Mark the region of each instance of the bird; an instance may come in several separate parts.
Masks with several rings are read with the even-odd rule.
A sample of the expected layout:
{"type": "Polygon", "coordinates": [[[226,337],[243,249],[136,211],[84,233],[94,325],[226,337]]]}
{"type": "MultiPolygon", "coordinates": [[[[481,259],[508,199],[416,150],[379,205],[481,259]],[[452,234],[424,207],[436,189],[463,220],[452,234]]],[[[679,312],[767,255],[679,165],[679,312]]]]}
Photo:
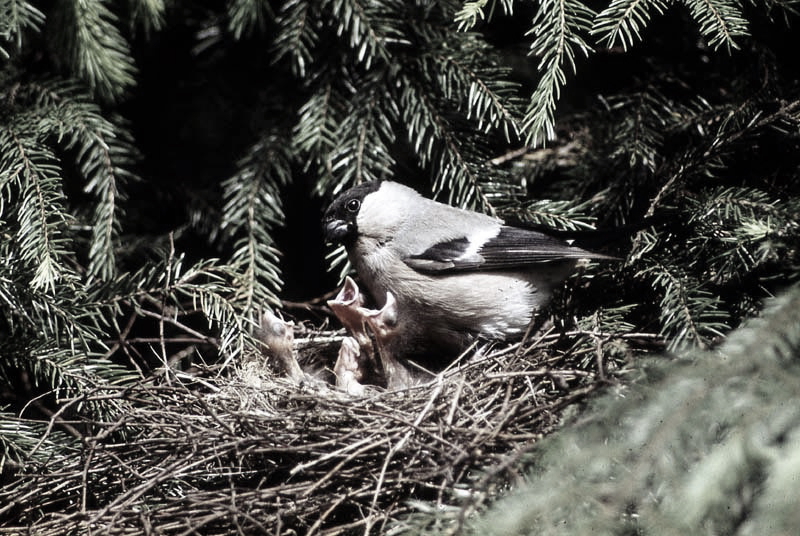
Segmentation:
{"type": "Polygon", "coordinates": [[[459,354],[478,337],[503,340],[523,336],[535,313],[547,303],[554,291],[569,276],[579,259],[612,259],[616,257],[585,250],[546,232],[508,224],[502,219],[478,212],[455,207],[424,197],[414,189],[394,181],[383,180],[362,183],[346,190],[333,200],[322,217],[326,242],[344,245],[351,264],[379,308],[386,307],[388,295],[396,318],[386,343],[381,345],[396,358],[419,357],[426,363],[459,354]]]}
{"type": "Polygon", "coordinates": [[[346,277],[343,287],[334,299],[326,302],[350,335],[343,339],[338,357],[333,369],[336,377],[336,384],[338,388],[354,395],[364,395],[363,382],[377,384],[392,390],[402,389],[417,383],[418,376],[396,357],[391,345],[397,333],[398,319],[395,299],[391,292],[387,293],[385,303],[381,309],[371,309],[364,307],[365,300],[358,286],[350,277],[346,277]],[[375,341],[374,346],[368,332],[373,334],[375,341]]]}

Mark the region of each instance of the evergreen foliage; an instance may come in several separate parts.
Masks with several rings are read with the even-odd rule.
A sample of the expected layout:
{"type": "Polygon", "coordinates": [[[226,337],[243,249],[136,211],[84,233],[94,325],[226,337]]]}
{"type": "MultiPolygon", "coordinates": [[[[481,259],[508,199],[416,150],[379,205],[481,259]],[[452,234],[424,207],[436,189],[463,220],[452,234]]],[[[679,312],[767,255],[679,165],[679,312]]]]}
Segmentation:
{"type": "Polygon", "coordinates": [[[657,359],[643,363],[637,378],[627,387],[597,399],[592,410],[581,417],[580,424],[561,430],[542,443],[535,458],[529,459],[533,472],[525,487],[496,504],[484,518],[472,525],[474,534],[586,534],[597,531],[607,534],[793,534],[799,523],[793,484],[800,476],[800,414],[794,402],[800,394],[798,359],[800,355],[800,289],[796,286],[771,302],[764,314],[733,333],[715,352],[694,352],[679,360],[657,359]]]}
{"type": "Polygon", "coordinates": [[[245,235],[234,242],[234,252],[231,258],[230,269],[238,274],[235,286],[242,295],[237,301],[243,301],[245,310],[252,310],[262,305],[277,304],[273,291],[280,286],[280,275],[277,269],[277,254],[272,244],[271,231],[274,225],[279,225],[283,216],[280,209],[279,186],[285,185],[291,180],[290,157],[285,138],[278,135],[268,135],[253,147],[238,165],[239,171],[223,183],[225,202],[221,227],[222,232],[232,239],[238,234],[245,235]]]}
{"type": "Polygon", "coordinates": [[[22,48],[23,33],[29,30],[36,30],[40,28],[44,21],[45,17],[42,12],[29,2],[21,1],[9,1],[0,4],[0,35],[5,43],[3,47],[0,47],[0,53],[7,60],[11,54],[6,48],[10,43],[16,50],[22,48]]]}
{"type": "Polygon", "coordinates": [[[567,74],[576,72],[576,54],[589,55],[590,47],[583,36],[590,30],[595,13],[580,1],[557,0],[540,3],[531,32],[536,37],[531,46],[531,54],[540,58],[539,69],[541,76],[531,97],[524,125],[529,135],[529,143],[539,145],[555,137],[555,110],[561,89],[567,83],[567,74]]]}
{"type": "MultiPolygon", "coordinates": [[[[320,203],[359,181],[395,178],[446,201],[518,221],[570,231],[629,226],[601,247],[625,260],[586,268],[568,283],[553,304],[555,324],[564,337],[544,342],[549,359],[565,359],[583,374],[607,378],[637,367],[636,355],[654,345],[676,352],[695,351],[698,368],[714,373],[717,346],[733,352],[727,333],[760,310],[764,299],[797,280],[800,266],[800,87],[797,82],[795,0],[743,3],[732,0],[614,0],[597,4],[578,0],[500,1],[315,0],[202,2],[75,0],[62,1],[0,0],[0,450],[0,484],[83,452],[85,437],[113,441],[136,432],[136,423],[123,422],[137,397],[113,397],[140,381],[210,388],[259,345],[249,334],[262,307],[281,307],[321,323],[317,298],[337,284],[314,253],[319,233],[294,239],[295,227],[317,227],[320,203]],[[294,310],[283,286],[303,288],[303,306],[294,310]]],[[[4,506],[0,505],[0,525],[13,522],[4,506]]],[[[333,251],[331,264],[343,264],[342,251],[333,251]]],[[[710,506],[692,518],[705,524],[710,506]]],[[[715,456],[707,467],[725,467],[715,456]]]]}
{"type": "Polygon", "coordinates": [[[52,21],[49,28],[53,46],[57,52],[53,57],[63,71],[76,78],[83,80],[103,100],[114,101],[123,97],[128,89],[134,85],[136,73],[128,43],[121,33],[119,19],[104,0],[72,0],[57,3],[50,15],[52,21]]]}

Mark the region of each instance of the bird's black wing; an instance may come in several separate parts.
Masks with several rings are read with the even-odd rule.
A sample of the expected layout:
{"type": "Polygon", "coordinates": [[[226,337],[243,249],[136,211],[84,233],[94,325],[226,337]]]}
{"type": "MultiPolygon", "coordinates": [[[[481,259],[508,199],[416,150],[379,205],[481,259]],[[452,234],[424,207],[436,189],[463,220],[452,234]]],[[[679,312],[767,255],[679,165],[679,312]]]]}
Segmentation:
{"type": "Polygon", "coordinates": [[[465,237],[436,244],[422,253],[405,258],[406,264],[419,271],[434,273],[453,271],[490,270],[518,268],[541,263],[580,258],[614,258],[605,255],[594,253],[572,246],[561,240],[540,232],[509,226],[502,226],[496,236],[486,241],[481,247],[477,248],[465,237]]]}
{"type": "Polygon", "coordinates": [[[471,242],[465,237],[438,243],[426,250],[420,254],[407,257],[403,260],[407,265],[416,270],[426,272],[441,272],[445,271],[479,269],[486,261],[480,254],[469,254],[471,242]]]}

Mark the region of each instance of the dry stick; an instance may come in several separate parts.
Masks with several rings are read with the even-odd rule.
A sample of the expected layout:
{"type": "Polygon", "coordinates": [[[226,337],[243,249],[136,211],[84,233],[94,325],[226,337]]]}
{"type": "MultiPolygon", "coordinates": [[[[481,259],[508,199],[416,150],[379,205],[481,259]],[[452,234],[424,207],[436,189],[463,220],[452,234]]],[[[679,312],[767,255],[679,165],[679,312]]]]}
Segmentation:
{"type": "MultiPolygon", "coordinates": [[[[533,314],[529,322],[523,337],[519,342],[517,348],[517,355],[519,355],[519,351],[524,347],[532,333],[533,327],[537,324],[539,320],[535,314],[533,314]]],[[[556,328],[552,325],[545,334],[552,332],[556,328]]],[[[542,340],[541,336],[535,345],[542,340]]]]}
{"type": "MultiPolygon", "coordinates": [[[[388,466],[391,460],[396,453],[403,448],[415,429],[413,428],[407,431],[400,441],[391,447],[386,457],[380,473],[371,505],[371,510],[374,512],[376,508],[378,499],[385,477],[388,466]]],[[[441,392],[443,383],[441,377],[425,406],[414,421],[414,428],[418,427],[421,422],[433,406],[435,400],[441,392]]],[[[368,534],[368,528],[372,525],[368,525],[365,529],[365,534],[368,534]]]]}
{"type": "MultiPolygon", "coordinates": [[[[127,337],[132,329],[138,316],[135,311],[129,316],[128,321],[123,329],[119,334],[118,340],[114,343],[104,355],[104,359],[109,359],[121,346],[127,355],[131,358],[130,354],[128,354],[127,345],[123,343],[129,342],[128,341],[127,337]]],[[[144,377],[144,373],[138,365],[133,359],[130,359],[131,363],[138,372],[140,377],[144,377]]]]}
{"type": "MultiPolygon", "coordinates": [[[[0,507],[0,514],[2,514],[18,505],[24,505],[28,499],[34,496],[42,494],[43,490],[36,486],[34,486],[30,491],[20,496],[9,499],[8,503],[4,506],[0,507]]],[[[47,490],[50,494],[59,491],[63,488],[68,486],[71,482],[65,479],[55,485],[47,490]]],[[[13,530],[12,534],[19,534],[19,530],[13,530]]]]}
{"type": "MultiPolygon", "coordinates": [[[[169,232],[169,245],[170,243],[169,253],[166,265],[166,274],[164,286],[164,291],[161,302],[161,311],[166,310],[166,301],[171,284],[172,276],[172,265],[174,257],[174,237],[172,231],[169,232]]],[[[164,367],[165,380],[169,385],[170,381],[170,367],[167,359],[165,338],[164,333],[164,321],[163,316],[159,320],[159,332],[161,351],[161,357],[164,367]]]]}
{"type": "MultiPolygon", "coordinates": [[[[370,441],[374,441],[373,437],[367,437],[354,443],[351,443],[335,451],[326,454],[312,461],[299,464],[290,470],[290,475],[294,475],[300,472],[302,472],[329,459],[334,458],[354,449],[370,441]]],[[[326,446],[329,444],[334,444],[341,439],[338,437],[322,443],[318,443],[319,446],[326,446]]],[[[346,438],[356,434],[356,431],[352,431],[341,437],[346,438]]],[[[382,443],[386,441],[381,441],[382,443]]]]}
{"type": "Polygon", "coordinates": [[[306,497],[312,494],[315,490],[319,488],[337,473],[346,463],[351,461],[363,453],[376,448],[391,441],[391,437],[387,437],[382,440],[376,442],[374,441],[355,451],[341,461],[320,478],[319,478],[301,494],[301,497],[306,497]]]}
{"type": "Polygon", "coordinates": [[[155,318],[161,322],[165,322],[171,324],[209,344],[217,344],[216,338],[210,337],[190,328],[174,319],[170,318],[165,315],[143,309],[139,312],[144,316],[155,318]]]}
{"type": "Polygon", "coordinates": [[[523,380],[526,386],[531,398],[534,405],[538,405],[537,392],[537,386],[540,387],[540,384],[536,384],[535,386],[530,377],[524,377],[523,380]]]}
{"type": "Polygon", "coordinates": [[[546,369],[533,369],[535,370],[513,371],[487,374],[486,379],[500,379],[520,377],[526,377],[559,376],[594,377],[594,373],[575,369],[562,369],[558,370],[546,369]]]}
{"type": "Polygon", "coordinates": [[[282,519],[280,514],[281,508],[280,496],[276,496],[275,501],[276,505],[275,512],[276,521],[275,526],[275,530],[274,532],[276,536],[280,536],[283,523],[282,519]]]}
{"type": "Polygon", "coordinates": [[[305,536],[310,536],[314,534],[314,532],[318,530],[327,517],[346,500],[349,497],[345,494],[338,499],[324,512],[320,516],[308,530],[305,536]]]}
{"type": "Polygon", "coordinates": [[[320,533],[323,536],[337,536],[343,534],[352,534],[351,530],[363,525],[371,526],[373,522],[381,517],[381,514],[369,514],[368,516],[356,521],[339,525],[339,526],[320,533]]]}
{"type": "Polygon", "coordinates": [[[555,410],[574,402],[601,387],[599,383],[596,382],[583,388],[571,390],[568,394],[558,398],[547,404],[542,406],[534,407],[522,412],[518,415],[518,419],[523,419],[542,412],[555,410]]]}
{"type": "MultiPolygon", "coordinates": [[[[559,409],[565,405],[569,404],[595,390],[600,386],[596,383],[574,391],[564,397],[560,397],[545,405],[531,408],[518,414],[517,420],[527,420],[527,418],[538,413],[548,412],[559,409]]],[[[524,453],[533,448],[533,445],[528,445],[519,450],[516,454],[489,473],[488,472],[475,488],[481,488],[486,485],[491,478],[501,471],[506,469],[510,464],[514,462],[524,453]]],[[[540,432],[537,436],[542,437],[544,433],[540,432]]]]}
{"type": "MultiPolygon", "coordinates": [[[[185,343],[204,344],[208,342],[208,337],[201,338],[191,337],[186,337],[170,337],[168,340],[173,343],[185,343]]],[[[125,343],[134,344],[157,343],[161,342],[161,337],[136,337],[126,339],[125,343]]]]}
{"type": "Polygon", "coordinates": [[[76,397],[66,403],[54,413],[38,403],[38,400],[48,395],[53,393],[53,389],[36,397],[27,403],[20,412],[20,416],[25,412],[29,405],[34,405],[41,411],[50,416],[49,422],[45,432],[33,448],[28,454],[28,457],[31,458],[41,446],[46,439],[51,433],[56,421],[62,426],[74,437],[80,440],[84,439],[83,435],[76,429],[67,423],[59,420],[59,416],[82,397],[76,397]]]}
{"type": "MultiPolygon", "coordinates": [[[[182,521],[183,521],[182,525],[186,526],[186,529],[178,536],[184,536],[202,534],[198,529],[201,529],[204,525],[221,518],[225,517],[226,512],[213,512],[197,520],[198,522],[194,525],[189,525],[191,521],[191,517],[174,522],[173,525],[177,525],[182,521]]],[[[163,526],[159,526],[159,533],[163,534],[168,531],[168,528],[163,526]]],[[[264,530],[266,529],[262,526],[264,530]]]]}
{"type": "Polygon", "coordinates": [[[123,506],[140,497],[158,484],[174,476],[173,471],[185,472],[189,469],[196,466],[201,465],[213,459],[216,455],[210,456],[206,456],[185,465],[180,465],[186,461],[182,458],[174,461],[149,480],[142,483],[133,488],[128,492],[118,497],[105,506],[102,510],[95,514],[90,523],[91,524],[99,523],[101,519],[113,508],[117,509],[109,522],[112,526],[123,510],[117,506],[123,506]]]}
{"type": "Polygon", "coordinates": [[[213,420],[226,430],[231,436],[235,436],[235,431],[231,425],[227,423],[222,421],[215,410],[209,406],[202,396],[194,391],[188,390],[190,395],[192,395],[195,399],[213,420]]]}
{"type": "Polygon", "coordinates": [[[364,407],[363,411],[368,414],[380,416],[399,423],[405,427],[413,429],[409,431],[416,431],[429,437],[438,443],[445,445],[453,449],[460,449],[459,446],[447,440],[443,437],[437,435],[421,427],[415,422],[408,421],[400,416],[368,409],[364,407]]]}
{"type": "Polygon", "coordinates": [[[528,449],[523,447],[505,458],[503,462],[487,470],[483,476],[472,488],[470,492],[469,502],[459,512],[455,533],[461,532],[468,516],[484,499],[489,482],[495,478],[500,473],[515,464],[528,449]],[[475,496],[480,494],[480,498],[475,496]]]}
{"type": "MultiPolygon", "coordinates": [[[[220,508],[226,509],[228,514],[232,515],[239,534],[244,534],[246,533],[239,524],[238,517],[243,516],[260,529],[261,533],[267,533],[267,529],[260,521],[244,510],[236,506],[236,489],[230,481],[230,505],[225,502],[221,502],[214,503],[220,508]]],[[[220,512],[208,516],[203,520],[201,524],[189,528],[182,534],[198,534],[198,529],[209,522],[224,517],[226,512],[220,512]]]]}
{"type": "MultiPolygon", "coordinates": [[[[570,400],[545,403],[558,395],[543,393],[545,405],[528,408],[538,374],[516,374],[520,370],[503,372],[498,368],[510,365],[524,368],[505,348],[438,377],[439,388],[452,388],[452,396],[428,398],[436,388],[435,382],[426,387],[427,397],[414,397],[424,389],[408,390],[402,396],[392,393],[380,393],[355,405],[350,401],[308,395],[278,384],[274,397],[284,397],[286,405],[279,406],[286,419],[225,409],[227,399],[215,399],[223,402],[223,406],[214,405],[218,419],[234,427],[239,420],[257,430],[281,432],[280,421],[301,423],[325,439],[312,445],[305,443],[292,449],[295,440],[305,441],[301,427],[289,429],[288,436],[281,435],[262,448],[268,437],[228,442],[218,446],[213,454],[200,453],[209,461],[234,451],[243,455],[277,452],[299,453],[311,462],[304,480],[292,486],[282,485],[248,494],[236,487],[236,507],[263,506],[262,499],[270,499],[269,508],[275,507],[271,497],[291,495],[300,520],[308,520],[307,526],[315,526],[315,534],[336,534],[362,527],[375,529],[388,519],[396,517],[401,508],[398,501],[404,485],[429,486],[430,474],[441,475],[442,483],[438,487],[441,503],[447,481],[462,483],[466,472],[477,466],[492,466],[491,461],[506,458],[491,454],[492,450],[507,452],[511,442],[521,439],[535,439],[539,423],[546,427],[558,408],[570,400]],[[363,466],[371,467],[382,462],[384,470],[377,491],[373,480],[362,490],[324,504],[312,493],[300,498],[308,490],[330,489],[331,480],[339,479],[349,487],[357,487],[369,477],[363,466]],[[352,446],[339,448],[355,434],[346,433],[333,437],[339,431],[325,424],[328,415],[350,419],[358,433],[372,433],[371,439],[361,442],[354,453],[352,446]],[[352,524],[325,529],[320,528],[350,500],[354,508],[362,508],[366,518],[352,524]],[[499,415],[497,408],[505,400],[505,408],[513,410],[513,415],[499,429],[491,444],[479,445],[481,422],[497,425],[499,415]],[[425,437],[435,438],[432,444],[443,447],[415,456],[413,464],[392,464],[391,460],[409,449],[409,441],[423,443],[425,437]],[[526,401],[508,397],[508,379],[517,377],[528,384],[526,401]],[[387,457],[374,456],[376,433],[385,434],[382,445],[399,440],[387,457]],[[313,402],[320,417],[309,424],[305,413],[313,402]],[[443,417],[429,423],[424,419],[435,410],[443,417]],[[480,370],[489,364],[495,371],[489,379],[480,370]],[[336,455],[346,458],[338,461],[325,451],[333,444],[336,455]],[[444,463],[453,468],[454,476],[450,477],[441,470],[444,463]],[[384,510],[378,511],[376,497],[384,501],[384,510]],[[326,517],[317,524],[316,517],[324,509],[326,517]],[[457,439],[446,441],[447,434],[458,434],[457,439]],[[333,470],[321,464],[332,459],[333,470]],[[321,475],[324,480],[318,484],[313,481],[321,475]],[[372,515],[367,515],[372,503],[372,515]]],[[[168,437],[141,438],[126,451],[124,445],[117,445],[122,464],[115,453],[100,449],[93,451],[98,472],[108,466],[120,468],[130,474],[137,474],[136,468],[155,469],[146,467],[146,460],[156,456],[169,455],[174,444],[198,447],[212,429],[223,430],[207,410],[196,417],[191,415],[195,410],[186,411],[186,401],[192,397],[185,389],[147,386],[147,391],[125,392],[126,399],[140,401],[145,409],[137,408],[131,419],[157,433],[168,437]],[[185,432],[188,425],[198,433],[187,438],[185,432]],[[151,452],[148,458],[138,452],[151,452]]],[[[189,493],[197,506],[186,511],[185,506],[171,505],[147,516],[167,521],[171,515],[181,516],[197,528],[197,522],[209,508],[230,507],[230,497],[219,499],[213,490],[206,493],[189,493]]],[[[120,506],[122,520],[115,528],[118,534],[134,534],[129,528],[139,514],[132,510],[141,499],[134,496],[140,487],[114,501],[120,506]]],[[[47,525],[47,536],[60,534],[65,519],[85,523],[77,511],[47,525]]],[[[212,476],[248,474],[258,469],[242,466],[243,472],[227,473],[225,467],[213,469],[212,476]]],[[[79,470],[61,473],[70,487],[81,480],[79,470]]],[[[181,466],[178,477],[196,474],[196,468],[181,466]]],[[[551,371],[550,376],[562,377],[572,371],[551,371]]],[[[518,383],[513,392],[526,388],[518,383]]],[[[556,356],[541,362],[559,361],[556,356]]]]}
{"type": "Polygon", "coordinates": [[[467,359],[467,357],[473,355],[473,352],[480,342],[480,339],[475,339],[464,351],[443,370],[440,374],[446,376],[450,374],[457,373],[461,370],[461,366],[464,365],[463,361],[467,359]]]}
{"type": "Polygon", "coordinates": [[[81,473],[81,497],[80,510],[81,514],[86,514],[87,510],[86,510],[88,491],[88,476],[90,465],[94,456],[95,448],[95,444],[92,442],[89,447],[83,469],[81,473]]]}
{"type": "Polygon", "coordinates": [[[144,480],[147,478],[144,474],[140,473],[137,468],[133,465],[123,460],[112,451],[106,451],[107,455],[120,466],[124,468],[130,472],[130,474],[139,479],[144,480]]]}
{"type": "MultiPolygon", "coordinates": [[[[507,393],[501,411],[496,412],[496,414],[501,416],[501,418],[491,429],[488,434],[488,439],[495,439],[504,427],[516,414],[521,406],[531,395],[526,393],[523,397],[518,399],[512,407],[508,408],[508,404],[511,394],[512,383],[507,385],[507,393]]],[[[482,441],[486,441],[483,438],[482,441]]]]}
{"type": "Polygon", "coordinates": [[[462,376],[457,386],[451,402],[449,411],[445,421],[448,426],[452,425],[453,420],[458,403],[460,397],[463,389],[464,384],[466,379],[462,376]]]}

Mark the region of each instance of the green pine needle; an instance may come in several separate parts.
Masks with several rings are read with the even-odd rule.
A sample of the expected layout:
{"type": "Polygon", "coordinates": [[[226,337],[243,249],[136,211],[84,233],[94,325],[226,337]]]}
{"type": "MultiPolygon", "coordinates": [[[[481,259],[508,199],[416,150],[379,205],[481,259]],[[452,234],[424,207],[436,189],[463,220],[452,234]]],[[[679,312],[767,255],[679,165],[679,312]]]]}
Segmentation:
{"type": "Polygon", "coordinates": [[[567,83],[567,72],[576,73],[576,57],[579,53],[585,56],[590,54],[591,48],[584,38],[592,28],[592,23],[595,12],[578,0],[547,0],[541,3],[528,33],[534,37],[530,50],[531,54],[539,58],[538,67],[540,78],[530,100],[522,126],[530,146],[538,146],[555,137],[555,111],[561,88],[567,83]]]}

